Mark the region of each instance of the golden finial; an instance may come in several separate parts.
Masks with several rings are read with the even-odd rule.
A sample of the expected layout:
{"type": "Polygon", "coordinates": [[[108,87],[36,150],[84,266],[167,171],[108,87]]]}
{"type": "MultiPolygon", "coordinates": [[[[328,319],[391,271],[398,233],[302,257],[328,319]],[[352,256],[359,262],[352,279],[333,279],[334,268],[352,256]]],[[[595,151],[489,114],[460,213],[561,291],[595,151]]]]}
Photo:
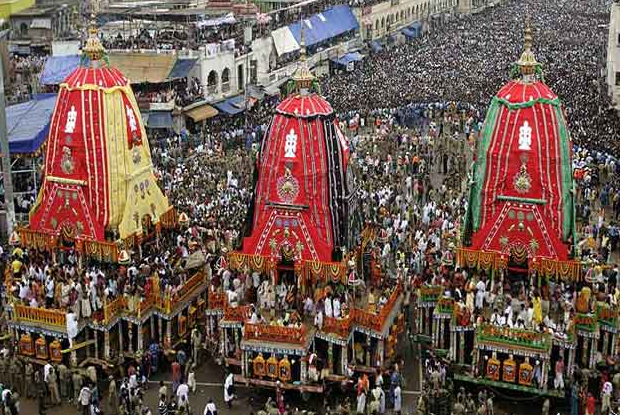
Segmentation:
{"type": "Polygon", "coordinates": [[[539,65],[531,49],[533,40],[532,36],[532,32],[529,21],[529,18],[526,18],[525,27],[524,46],[525,48],[517,64],[519,66],[521,74],[530,76],[534,74],[538,65],[539,65]]]}
{"type": "Polygon", "coordinates": [[[301,30],[300,35],[300,59],[297,68],[292,77],[296,84],[298,91],[304,93],[311,87],[316,78],[314,76],[307,66],[306,57],[306,52],[304,30],[304,22],[305,21],[301,20],[300,25],[301,30]]]}
{"type": "Polygon", "coordinates": [[[89,36],[84,47],[83,48],[82,53],[87,57],[93,62],[101,60],[105,54],[105,50],[99,38],[98,33],[98,29],[96,24],[95,15],[91,13],[91,18],[88,31],[89,32],[89,36]]]}

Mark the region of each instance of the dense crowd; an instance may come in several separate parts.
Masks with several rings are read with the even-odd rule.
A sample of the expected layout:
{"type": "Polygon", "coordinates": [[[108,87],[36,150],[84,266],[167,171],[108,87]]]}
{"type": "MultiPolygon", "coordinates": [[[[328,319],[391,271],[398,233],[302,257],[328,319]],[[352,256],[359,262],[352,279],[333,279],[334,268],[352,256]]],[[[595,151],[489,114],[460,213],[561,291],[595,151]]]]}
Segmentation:
{"type": "Polygon", "coordinates": [[[534,40],[534,52],[543,69],[546,82],[564,103],[572,138],[578,144],[607,151],[615,156],[620,155],[620,149],[616,144],[615,136],[620,125],[620,119],[612,109],[600,76],[605,56],[608,16],[604,3],[600,1],[572,2],[565,0],[543,2],[533,0],[522,2],[511,1],[505,6],[493,8],[479,14],[463,16],[447,22],[443,28],[411,42],[383,50],[352,72],[323,79],[323,92],[338,112],[358,111],[364,114],[378,108],[391,108],[417,102],[455,101],[475,106],[483,111],[493,96],[506,81],[522,50],[524,17],[526,12],[530,17],[534,40]]]}
{"type": "MultiPolygon", "coordinates": [[[[331,284],[320,288],[324,294],[299,296],[295,282],[287,277],[272,285],[266,275],[235,273],[212,261],[238,244],[251,198],[257,145],[265,131],[275,103],[269,100],[250,110],[245,117],[221,117],[189,133],[152,138],[152,158],[163,189],[177,209],[190,217],[190,226],[184,233],[163,235],[160,248],[146,247],[141,260],[135,256],[126,271],[93,263],[79,273],[75,256],[68,254],[60,266],[42,253],[17,252],[10,263],[13,274],[10,299],[35,307],[64,308],[77,319],[98,319],[104,300],[126,295],[130,309],[153,289],[174,293],[188,276],[176,266],[202,243],[213,267],[212,288],[224,290],[231,305],[252,304],[249,322],[270,321],[273,325],[297,326],[306,318],[319,328],[325,317],[340,318],[353,306],[375,311],[385,305],[389,295],[381,290],[399,280],[405,287],[403,306],[409,321],[416,289],[423,285],[443,285],[472,321],[549,332],[561,339],[568,330],[576,309],[585,306],[579,294],[585,286],[547,282],[539,289],[533,282],[452,269],[451,254],[466,206],[464,179],[470,162],[472,145],[479,133],[486,104],[507,78],[512,64],[522,49],[522,14],[526,6],[535,30],[535,52],[551,88],[563,99],[575,146],[580,256],[606,265],[620,246],[620,230],[616,221],[620,211],[620,183],[616,158],[620,153],[615,138],[619,123],[600,84],[604,12],[602,2],[591,0],[582,2],[527,0],[449,22],[440,31],[369,57],[360,69],[322,80],[325,93],[338,112],[342,128],[349,130],[352,162],[360,184],[361,220],[382,232],[382,240],[372,251],[372,260],[384,270],[383,274],[366,273],[368,292],[359,293],[331,284]]],[[[69,379],[63,368],[36,370],[25,366],[13,369],[23,377],[2,381],[14,391],[2,397],[11,415],[19,395],[38,395],[42,406],[72,397],[83,413],[94,412],[100,399],[96,380],[69,379]]],[[[390,405],[397,414],[402,410],[402,377],[396,364],[388,372],[374,374],[371,380],[360,375],[355,392],[357,413],[383,414],[390,405]]],[[[118,387],[113,379],[109,391],[110,412],[149,414],[141,396],[151,363],[136,367],[125,363],[118,387]]],[[[186,360],[185,350],[172,360],[172,393],[163,384],[158,391],[160,415],[190,407],[189,398],[195,379],[196,356],[186,360]]],[[[616,305],[620,302],[619,269],[614,266],[587,276],[595,296],[616,305]]],[[[474,410],[481,415],[492,414],[493,395],[479,395],[477,405],[471,395],[459,390],[454,411],[458,414],[474,410]]],[[[425,363],[427,383],[437,390],[446,386],[446,365],[439,360],[425,363]]],[[[589,383],[588,367],[579,367],[572,386],[580,397],[589,383]]],[[[553,367],[551,380],[556,388],[564,387],[564,363],[553,367]]],[[[225,402],[232,402],[235,392],[229,375],[224,384],[225,402]]],[[[320,380],[321,363],[308,367],[310,379],[320,380]]],[[[165,102],[174,91],[160,91],[148,99],[165,102]]],[[[280,413],[290,412],[280,394],[274,403],[280,413]]],[[[233,342],[224,348],[230,357],[240,357],[233,342]]],[[[215,415],[215,403],[207,402],[203,413],[215,415]]],[[[605,379],[615,378],[615,372],[607,371],[605,379]]],[[[585,391],[585,406],[593,402],[585,391]]],[[[417,401],[421,414],[426,401],[417,401]]],[[[608,387],[599,396],[608,398],[608,387]]],[[[364,350],[355,354],[363,360],[364,350]]]]}

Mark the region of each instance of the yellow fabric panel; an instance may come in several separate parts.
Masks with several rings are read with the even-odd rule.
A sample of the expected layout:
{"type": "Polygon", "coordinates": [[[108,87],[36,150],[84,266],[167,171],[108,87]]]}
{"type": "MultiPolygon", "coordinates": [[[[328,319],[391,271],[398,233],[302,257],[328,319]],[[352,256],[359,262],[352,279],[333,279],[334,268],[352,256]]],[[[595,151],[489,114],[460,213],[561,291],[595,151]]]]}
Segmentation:
{"type": "Polygon", "coordinates": [[[117,90],[116,92],[108,94],[103,94],[104,107],[105,111],[105,132],[107,139],[107,154],[108,176],[107,181],[109,190],[108,194],[110,199],[109,224],[109,228],[115,228],[120,224],[126,203],[127,185],[125,178],[128,173],[126,168],[127,138],[126,120],[125,116],[121,90],[117,90]]]}
{"type": "Polygon", "coordinates": [[[131,151],[125,151],[125,163],[128,168],[126,179],[127,183],[127,192],[125,200],[125,206],[121,222],[119,226],[119,233],[122,240],[134,234],[142,234],[142,218],[146,215],[150,215],[152,223],[158,223],[161,216],[170,209],[168,200],[159,188],[153,172],[152,162],[148,140],[136,100],[134,94],[130,92],[127,96],[134,112],[142,134],[142,145],[134,147],[131,151]],[[136,150],[140,152],[139,163],[134,161],[136,150]]]}
{"type": "Polygon", "coordinates": [[[195,122],[199,122],[204,120],[216,116],[219,111],[210,105],[206,104],[205,105],[199,106],[186,111],[186,115],[190,117],[195,122]]]}
{"type": "Polygon", "coordinates": [[[155,54],[133,53],[113,53],[109,55],[109,62],[110,66],[115,67],[134,84],[146,82],[159,83],[166,81],[176,61],[176,55],[170,54],[155,54]]]}

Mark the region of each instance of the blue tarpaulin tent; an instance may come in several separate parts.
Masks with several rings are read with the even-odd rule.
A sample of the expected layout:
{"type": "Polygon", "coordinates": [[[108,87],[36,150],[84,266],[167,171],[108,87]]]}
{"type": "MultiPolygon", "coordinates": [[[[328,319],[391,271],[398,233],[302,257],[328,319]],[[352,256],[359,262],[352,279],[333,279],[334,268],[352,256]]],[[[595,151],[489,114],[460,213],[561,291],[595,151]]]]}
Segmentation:
{"type": "Polygon", "coordinates": [[[410,28],[406,28],[401,31],[403,35],[409,39],[412,39],[417,37],[417,33],[410,29],[410,28]]]}
{"type": "Polygon", "coordinates": [[[177,59],[169,75],[168,74],[168,79],[174,80],[172,79],[186,78],[190,72],[193,68],[197,61],[197,59],[177,59]]]}
{"type": "Polygon", "coordinates": [[[301,40],[301,24],[304,24],[304,39],[306,46],[312,46],[350,31],[359,29],[359,25],[353,13],[348,5],[337,5],[320,13],[313,15],[309,18],[302,21],[289,25],[289,28],[298,44],[301,40]]]}
{"type": "Polygon", "coordinates": [[[147,128],[158,129],[172,128],[173,124],[172,115],[170,111],[153,111],[149,112],[147,128]]]}
{"type": "Polygon", "coordinates": [[[414,22],[409,28],[413,31],[419,36],[421,34],[422,30],[422,23],[420,22],[414,22]]]}
{"type": "Polygon", "coordinates": [[[43,85],[56,85],[62,83],[69,74],[79,66],[81,56],[76,55],[71,55],[67,56],[50,56],[46,61],[41,77],[40,84],[43,85]]]}
{"type": "Polygon", "coordinates": [[[370,42],[370,46],[373,52],[377,53],[381,51],[383,49],[380,41],[378,40],[374,40],[370,42]]]}
{"type": "Polygon", "coordinates": [[[34,100],[19,104],[10,106],[6,108],[6,113],[9,147],[10,154],[29,154],[36,153],[46,139],[48,133],[52,115],[55,107],[56,99],[56,94],[53,93],[49,94],[38,94],[34,100]]]}
{"type": "Polygon", "coordinates": [[[354,62],[360,61],[365,57],[358,52],[349,52],[351,53],[346,53],[346,54],[339,58],[332,58],[331,60],[335,63],[339,64],[340,65],[347,66],[349,63],[354,62]]]}
{"type": "Polygon", "coordinates": [[[220,111],[230,115],[234,115],[244,111],[245,110],[244,99],[244,95],[239,95],[227,99],[218,103],[212,104],[215,107],[220,111]]]}

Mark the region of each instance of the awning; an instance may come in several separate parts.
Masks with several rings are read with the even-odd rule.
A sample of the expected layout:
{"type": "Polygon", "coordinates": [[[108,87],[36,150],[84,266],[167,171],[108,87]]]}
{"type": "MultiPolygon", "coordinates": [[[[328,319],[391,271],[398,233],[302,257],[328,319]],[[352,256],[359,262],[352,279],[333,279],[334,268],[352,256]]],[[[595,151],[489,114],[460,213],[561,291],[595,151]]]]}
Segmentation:
{"type": "Polygon", "coordinates": [[[212,118],[218,114],[217,109],[210,105],[205,103],[201,105],[185,111],[185,115],[191,118],[195,122],[200,122],[206,119],[212,118]]]}
{"type": "Polygon", "coordinates": [[[389,35],[387,38],[389,42],[395,43],[397,41],[397,37],[394,35],[389,35]]]}
{"type": "Polygon", "coordinates": [[[178,79],[187,77],[193,68],[196,63],[198,59],[178,59],[174,64],[174,65],[168,76],[170,80],[178,79]]]}
{"type": "Polygon", "coordinates": [[[275,30],[271,32],[272,39],[273,39],[277,54],[280,56],[284,54],[293,52],[299,50],[300,47],[294,36],[289,28],[286,26],[275,30]]]}
{"type": "Polygon", "coordinates": [[[298,44],[300,43],[301,37],[301,24],[304,24],[304,38],[306,46],[311,46],[353,30],[359,29],[359,24],[352,11],[348,5],[337,5],[320,13],[313,15],[309,18],[302,21],[289,25],[289,28],[298,44]]]}
{"type": "Polygon", "coordinates": [[[422,23],[418,21],[417,21],[408,27],[412,30],[418,33],[419,34],[422,30],[422,23]]]}
{"type": "Polygon", "coordinates": [[[213,104],[219,111],[230,115],[234,115],[242,112],[245,110],[244,95],[237,95],[239,96],[232,97],[218,103],[213,104]]]}
{"type": "Polygon", "coordinates": [[[360,61],[365,57],[358,52],[350,52],[339,58],[332,58],[332,61],[340,65],[346,66],[350,63],[360,61]]]}
{"type": "Polygon", "coordinates": [[[71,55],[67,56],[51,56],[47,58],[41,77],[40,82],[41,85],[56,85],[62,83],[68,75],[72,73],[78,66],[80,62],[80,56],[76,55],[71,55]]]}
{"type": "Polygon", "coordinates": [[[149,112],[147,128],[157,129],[172,128],[173,124],[172,115],[170,111],[153,111],[149,112]]]}
{"type": "Polygon", "coordinates": [[[279,95],[281,92],[280,87],[284,84],[290,81],[291,78],[287,76],[287,77],[282,78],[264,88],[265,91],[268,95],[273,96],[279,95]]]}
{"type": "Polygon", "coordinates": [[[265,93],[265,91],[263,87],[255,85],[248,85],[247,89],[248,93],[249,96],[258,100],[260,100],[264,99],[265,93]]]}
{"type": "Polygon", "coordinates": [[[233,13],[228,13],[227,15],[212,19],[207,20],[203,20],[196,23],[196,26],[200,28],[205,27],[210,27],[217,26],[225,24],[232,24],[237,23],[233,13]]]}
{"type": "Polygon", "coordinates": [[[370,46],[373,52],[377,53],[381,51],[383,49],[380,41],[378,40],[374,40],[370,42],[370,46]]]}
{"type": "Polygon", "coordinates": [[[110,66],[115,67],[133,84],[148,82],[151,83],[162,83],[166,81],[176,61],[176,56],[171,54],[153,54],[131,53],[118,53],[109,55],[109,60],[110,66]]]}
{"type": "Polygon", "coordinates": [[[36,18],[31,21],[30,28],[33,29],[46,29],[50,30],[51,28],[51,19],[49,18],[36,18]]]}
{"type": "Polygon", "coordinates": [[[416,38],[417,36],[417,34],[412,30],[408,28],[406,28],[401,31],[401,32],[404,36],[410,39],[416,38]]]}
{"type": "Polygon", "coordinates": [[[36,153],[46,139],[49,129],[51,119],[56,103],[56,93],[50,94],[38,94],[34,100],[19,104],[6,107],[6,117],[9,145],[9,150],[11,154],[31,154],[36,153]]]}

